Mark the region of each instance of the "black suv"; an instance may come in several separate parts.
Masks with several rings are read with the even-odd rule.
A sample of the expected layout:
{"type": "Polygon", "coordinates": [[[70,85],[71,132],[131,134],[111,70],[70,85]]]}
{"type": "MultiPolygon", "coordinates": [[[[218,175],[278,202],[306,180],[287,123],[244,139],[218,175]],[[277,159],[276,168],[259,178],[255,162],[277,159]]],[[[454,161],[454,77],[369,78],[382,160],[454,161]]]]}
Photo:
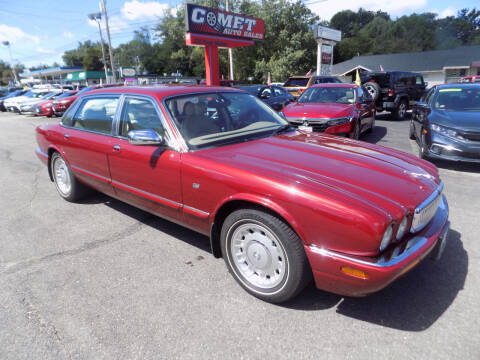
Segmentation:
{"type": "Polygon", "coordinates": [[[413,72],[395,71],[377,71],[373,72],[363,72],[361,75],[361,81],[365,89],[372,97],[375,100],[377,111],[390,111],[396,119],[401,120],[405,118],[406,112],[415,102],[419,100],[424,93],[426,88],[426,83],[424,82],[422,74],[413,72]]]}

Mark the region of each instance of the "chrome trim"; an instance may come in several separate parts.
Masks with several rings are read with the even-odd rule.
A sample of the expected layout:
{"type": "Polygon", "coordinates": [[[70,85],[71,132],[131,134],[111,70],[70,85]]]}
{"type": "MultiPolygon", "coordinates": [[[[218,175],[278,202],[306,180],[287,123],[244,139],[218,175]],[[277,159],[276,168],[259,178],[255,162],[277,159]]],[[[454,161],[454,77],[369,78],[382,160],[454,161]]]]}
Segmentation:
{"type": "Polygon", "coordinates": [[[426,209],[433,202],[440,198],[437,208],[433,214],[435,214],[438,209],[438,205],[439,207],[442,200],[441,197],[444,186],[443,182],[440,183],[430,196],[429,196],[419,205],[417,207],[414,211],[410,233],[414,233],[419,231],[423,229],[431,220],[433,216],[427,221],[423,221],[425,222],[418,224],[415,228],[415,217],[420,215],[422,211],[426,209]]]}
{"type": "Polygon", "coordinates": [[[120,187],[124,187],[133,191],[141,193],[168,203],[181,207],[187,208],[193,211],[206,216],[210,216],[210,213],[195,208],[163,197],[134,187],[128,185],[108,178],[103,176],[76,166],[71,166],[72,169],[78,172],[83,172],[93,177],[97,177],[103,179],[107,182],[112,184],[112,186],[120,187]]]}
{"type": "Polygon", "coordinates": [[[385,261],[385,257],[381,257],[376,261],[371,261],[362,260],[334,251],[312,245],[309,246],[312,251],[321,255],[326,256],[337,258],[354,262],[360,264],[380,268],[384,268],[393,266],[408,258],[410,256],[422,248],[427,242],[427,238],[421,236],[417,236],[408,241],[407,246],[405,250],[402,254],[396,256],[392,256],[391,260],[385,261]]]}
{"type": "Polygon", "coordinates": [[[84,173],[91,176],[95,178],[99,178],[103,180],[108,183],[111,183],[111,179],[101,175],[95,173],[84,169],[77,166],[71,165],[72,170],[76,171],[77,172],[84,173]]]}
{"type": "Polygon", "coordinates": [[[208,212],[206,212],[190,206],[184,205],[182,206],[185,208],[187,208],[195,212],[197,212],[206,216],[208,216],[211,214],[208,212]]]}
{"type": "Polygon", "coordinates": [[[137,188],[128,185],[114,180],[112,182],[112,186],[115,186],[120,187],[118,185],[143,194],[156,198],[162,201],[170,203],[178,206],[182,208],[183,204],[169,199],[163,197],[137,188]]]}

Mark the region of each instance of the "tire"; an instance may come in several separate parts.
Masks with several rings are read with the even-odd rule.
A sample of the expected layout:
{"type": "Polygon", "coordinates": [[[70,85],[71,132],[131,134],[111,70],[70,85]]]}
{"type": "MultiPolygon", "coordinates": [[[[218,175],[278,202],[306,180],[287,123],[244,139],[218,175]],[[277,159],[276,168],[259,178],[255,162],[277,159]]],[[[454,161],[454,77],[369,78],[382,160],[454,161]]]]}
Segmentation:
{"type": "Polygon", "coordinates": [[[312,273],[304,250],[302,241],[289,225],[277,216],[259,210],[247,208],[234,211],[224,221],[221,231],[221,248],[223,257],[229,271],[240,285],[248,292],[259,299],[273,303],[279,303],[287,301],[295,297],[308,284],[312,277],[312,273]]]}
{"type": "Polygon", "coordinates": [[[409,138],[410,140],[414,140],[416,139],[414,129],[413,120],[410,121],[409,132],[409,138]]]}
{"type": "Polygon", "coordinates": [[[73,174],[70,167],[63,157],[58,153],[58,152],[54,152],[51,158],[50,164],[52,176],[56,187],[57,191],[62,198],[70,202],[76,202],[87,194],[89,189],[83,184],[78,181],[73,174]]]}
{"type": "Polygon", "coordinates": [[[428,156],[426,151],[426,147],[425,142],[426,144],[425,134],[422,133],[420,142],[419,147],[419,152],[418,157],[421,159],[428,160],[428,156]]]}
{"type": "Polygon", "coordinates": [[[396,120],[404,120],[406,115],[406,112],[408,108],[408,104],[406,100],[401,100],[394,112],[394,116],[396,120]]]}
{"type": "Polygon", "coordinates": [[[359,132],[361,132],[360,128],[361,124],[360,123],[360,119],[357,119],[352,136],[352,140],[353,139],[359,140],[361,133],[359,132]]]}
{"type": "Polygon", "coordinates": [[[374,101],[375,101],[379,98],[381,91],[380,85],[378,83],[374,82],[368,82],[363,85],[363,86],[365,90],[369,93],[373,100],[374,101]]]}

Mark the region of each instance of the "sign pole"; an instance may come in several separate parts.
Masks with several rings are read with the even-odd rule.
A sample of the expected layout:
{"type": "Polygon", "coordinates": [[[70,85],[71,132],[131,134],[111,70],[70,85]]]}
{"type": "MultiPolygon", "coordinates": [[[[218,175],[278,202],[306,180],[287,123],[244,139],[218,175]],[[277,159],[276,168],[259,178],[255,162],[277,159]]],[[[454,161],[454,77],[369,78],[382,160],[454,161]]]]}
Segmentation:
{"type": "Polygon", "coordinates": [[[206,70],[206,82],[208,86],[220,86],[219,75],[219,71],[218,50],[218,46],[214,45],[208,45],[204,47],[205,60],[206,70]]]}
{"type": "Polygon", "coordinates": [[[322,44],[321,40],[317,40],[317,75],[321,75],[321,67],[322,49],[322,44]]]}

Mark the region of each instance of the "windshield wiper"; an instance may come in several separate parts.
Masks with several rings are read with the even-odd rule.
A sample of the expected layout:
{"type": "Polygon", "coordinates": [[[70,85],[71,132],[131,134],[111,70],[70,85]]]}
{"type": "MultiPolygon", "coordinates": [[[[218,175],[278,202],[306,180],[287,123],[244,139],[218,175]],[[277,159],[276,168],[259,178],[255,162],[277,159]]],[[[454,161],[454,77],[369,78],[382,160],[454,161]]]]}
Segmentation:
{"type": "Polygon", "coordinates": [[[273,131],[271,135],[277,135],[281,133],[289,131],[293,131],[294,128],[289,124],[285,124],[277,128],[273,131]]]}

